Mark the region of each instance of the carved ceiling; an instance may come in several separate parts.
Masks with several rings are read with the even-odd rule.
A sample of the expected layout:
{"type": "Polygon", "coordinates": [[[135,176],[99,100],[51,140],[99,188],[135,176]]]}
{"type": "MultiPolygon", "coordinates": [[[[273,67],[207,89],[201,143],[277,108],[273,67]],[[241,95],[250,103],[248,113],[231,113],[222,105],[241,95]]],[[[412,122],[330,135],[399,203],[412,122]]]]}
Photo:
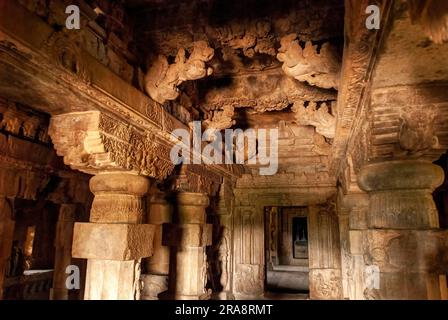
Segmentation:
{"type": "Polygon", "coordinates": [[[130,0],[125,2],[131,15],[135,18],[135,30],[138,52],[147,64],[145,91],[182,121],[203,120],[205,127],[223,130],[227,128],[265,128],[282,126],[282,134],[290,137],[279,147],[281,172],[296,172],[303,161],[301,170],[317,172],[309,166],[314,161],[322,172],[327,169],[327,158],[335,133],[336,123],[335,112],[342,57],[344,14],[344,2],[336,0],[301,1],[229,0],[196,0],[192,1],[130,0]],[[294,136],[299,132],[308,134],[308,138],[294,136]],[[290,161],[289,156],[300,157],[299,161],[290,161]]]}

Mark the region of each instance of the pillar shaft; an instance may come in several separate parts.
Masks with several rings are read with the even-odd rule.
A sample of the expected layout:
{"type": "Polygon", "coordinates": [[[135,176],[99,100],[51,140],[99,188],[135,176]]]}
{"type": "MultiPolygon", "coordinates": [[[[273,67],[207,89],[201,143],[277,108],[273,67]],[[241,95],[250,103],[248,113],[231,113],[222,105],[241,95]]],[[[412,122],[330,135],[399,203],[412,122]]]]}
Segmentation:
{"type": "Polygon", "coordinates": [[[175,261],[171,264],[170,281],[170,288],[173,293],[176,300],[182,300],[189,299],[193,300],[210,298],[205,289],[207,278],[207,263],[205,247],[211,244],[211,234],[212,230],[211,225],[206,224],[206,208],[209,204],[209,197],[205,194],[197,193],[179,192],[176,198],[176,209],[175,224],[171,225],[167,237],[173,249],[173,254],[175,261]]]}
{"type": "Polygon", "coordinates": [[[171,223],[172,219],[172,205],[165,199],[166,194],[160,191],[149,197],[149,207],[147,221],[150,224],[156,225],[155,226],[154,245],[153,256],[146,259],[146,269],[147,273],[157,275],[168,275],[169,271],[169,264],[170,252],[169,247],[162,244],[162,234],[163,224],[171,223]]]}
{"type": "Polygon", "coordinates": [[[147,211],[147,222],[154,225],[155,227],[153,256],[148,258],[144,259],[145,271],[141,278],[143,286],[142,285],[141,300],[157,300],[162,297],[159,295],[166,292],[168,288],[168,282],[170,255],[170,247],[162,244],[163,225],[172,222],[172,206],[166,199],[166,193],[159,191],[157,191],[149,197],[147,197],[148,210],[147,211]]]}
{"type": "Polygon", "coordinates": [[[149,180],[144,177],[126,173],[108,173],[95,176],[90,180],[90,188],[95,196],[92,205],[90,223],[76,223],[74,231],[73,257],[88,258],[86,277],[85,300],[121,299],[128,300],[139,299],[140,258],[151,256],[154,230],[152,225],[145,225],[141,224],[145,210],[144,195],[149,191],[149,180]]]}
{"type": "Polygon", "coordinates": [[[9,258],[10,258],[13,239],[14,231],[14,220],[12,220],[12,211],[11,207],[6,199],[0,196],[0,299],[3,299],[3,294],[4,278],[9,267],[8,265],[10,262],[9,258]]]}
{"type": "Polygon", "coordinates": [[[367,229],[366,216],[369,204],[368,194],[360,191],[358,192],[350,192],[347,194],[340,193],[338,199],[338,211],[341,248],[342,283],[343,287],[344,299],[357,300],[363,300],[365,287],[364,273],[365,269],[362,247],[362,238],[367,229]]]}
{"type": "Polygon", "coordinates": [[[66,268],[72,264],[72,257],[71,252],[72,248],[74,221],[75,223],[76,208],[76,204],[61,204],[59,212],[55,242],[55,262],[53,278],[53,286],[51,290],[50,297],[53,300],[68,300],[68,290],[66,284],[67,277],[66,268]]]}
{"type": "Polygon", "coordinates": [[[436,262],[430,255],[435,250],[434,231],[438,226],[437,211],[431,194],[434,189],[443,182],[443,170],[437,166],[428,162],[409,160],[406,161],[392,161],[385,163],[372,164],[363,168],[358,177],[359,186],[368,192],[370,198],[367,219],[367,230],[360,241],[364,243],[364,261],[373,273],[368,276],[372,284],[365,289],[364,296],[368,299],[440,299],[440,292],[436,262]]]}

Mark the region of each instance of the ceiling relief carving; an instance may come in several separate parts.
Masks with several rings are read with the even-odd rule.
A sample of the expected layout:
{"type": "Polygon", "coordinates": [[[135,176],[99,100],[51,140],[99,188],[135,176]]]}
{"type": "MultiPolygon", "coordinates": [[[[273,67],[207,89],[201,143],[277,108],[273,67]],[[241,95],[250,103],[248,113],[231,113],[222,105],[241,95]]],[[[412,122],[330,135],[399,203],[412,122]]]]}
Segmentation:
{"type": "Polygon", "coordinates": [[[229,81],[225,79],[210,79],[198,82],[199,100],[198,104],[202,109],[211,110],[221,108],[225,105],[232,105],[236,107],[248,107],[252,108],[259,113],[267,111],[282,110],[286,108],[291,104],[297,101],[323,101],[336,100],[337,96],[335,90],[328,90],[309,86],[284,75],[279,72],[272,72],[263,74],[242,76],[233,78],[229,81]]]}
{"type": "Polygon", "coordinates": [[[178,50],[174,63],[169,64],[166,56],[159,55],[150,67],[145,78],[145,87],[148,94],[156,101],[162,104],[167,100],[175,100],[179,95],[178,86],[185,81],[196,80],[210,75],[214,72],[212,68],[206,66],[206,62],[210,61],[214,54],[214,50],[204,41],[198,41],[193,43],[193,47],[187,59],[186,55],[186,51],[183,47],[178,50]]]}
{"type": "Polygon", "coordinates": [[[235,126],[236,122],[233,118],[233,117],[235,113],[235,108],[231,105],[225,105],[222,110],[213,111],[211,119],[208,119],[204,121],[204,127],[209,128],[221,130],[231,128],[234,124],[235,126]]]}
{"type": "Polygon", "coordinates": [[[285,73],[299,81],[308,83],[310,85],[328,89],[332,88],[337,89],[339,84],[339,73],[341,66],[340,59],[334,46],[327,42],[323,44],[318,53],[318,46],[311,43],[311,41],[307,41],[304,48],[301,47],[297,38],[297,34],[293,33],[286,36],[280,40],[281,46],[278,50],[277,59],[283,63],[282,68],[285,73]]]}
{"type": "Polygon", "coordinates": [[[217,28],[208,27],[206,31],[209,36],[217,40],[221,47],[229,47],[234,50],[241,50],[244,55],[249,58],[253,58],[256,53],[265,54],[272,56],[276,56],[275,43],[275,36],[271,33],[272,27],[269,20],[251,20],[247,21],[233,21],[229,24],[222,27],[215,27],[217,28]]]}
{"type": "MultiPolygon", "coordinates": [[[[318,108],[318,104],[315,102],[310,102],[308,106],[305,106],[305,102],[296,102],[292,109],[294,111],[295,115],[296,122],[301,125],[310,125],[316,127],[316,132],[327,138],[332,139],[334,138],[336,129],[336,117],[331,114],[328,105],[324,102],[318,108]]],[[[332,112],[336,104],[332,102],[332,112]]]]}

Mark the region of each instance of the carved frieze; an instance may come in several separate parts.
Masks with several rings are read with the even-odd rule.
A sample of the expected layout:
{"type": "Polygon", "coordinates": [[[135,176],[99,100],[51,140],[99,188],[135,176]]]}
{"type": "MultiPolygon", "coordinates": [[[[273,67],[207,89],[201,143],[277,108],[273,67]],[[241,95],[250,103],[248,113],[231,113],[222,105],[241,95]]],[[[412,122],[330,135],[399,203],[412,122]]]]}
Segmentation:
{"type": "Polygon", "coordinates": [[[275,56],[276,52],[274,45],[275,43],[275,37],[271,32],[272,27],[270,20],[263,20],[244,21],[233,21],[227,25],[215,28],[209,27],[208,32],[209,36],[216,39],[222,47],[229,47],[235,50],[241,50],[246,57],[253,58],[256,53],[275,56]]]}
{"type": "Polygon", "coordinates": [[[221,110],[226,106],[230,105],[236,108],[243,107],[251,107],[258,113],[262,113],[268,111],[281,110],[285,109],[291,104],[297,101],[326,101],[335,100],[337,95],[334,91],[310,86],[305,83],[299,82],[277,71],[265,71],[261,73],[236,77],[230,80],[216,79],[209,79],[205,82],[198,83],[198,88],[200,99],[197,104],[204,110],[213,110],[217,109],[221,110]]]}
{"type": "MultiPolygon", "coordinates": [[[[365,12],[366,8],[371,4],[369,0],[345,0],[346,16],[345,40],[344,56],[344,60],[342,64],[341,77],[341,82],[339,87],[338,104],[340,107],[338,111],[336,125],[336,135],[333,143],[334,149],[334,155],[332,161],[332,167],[339,172],[342,170],[342,162],[346,155],[347,147],[350,139],[355,139],[362,134],[360,127],[364,117],[370,88],[368,84],[373,73],[374,63],[376,55],[376,51],[380,46],[381,36],[387,28],[381,28],[378,30],[370,30],[365,27],[365,23],[367,16],[365,12]]],[[[381,16],[381,25],[386,26],[390,18],[390,11],[393,1],[379,0],[375,4],[380,8],[381,16]]]]}

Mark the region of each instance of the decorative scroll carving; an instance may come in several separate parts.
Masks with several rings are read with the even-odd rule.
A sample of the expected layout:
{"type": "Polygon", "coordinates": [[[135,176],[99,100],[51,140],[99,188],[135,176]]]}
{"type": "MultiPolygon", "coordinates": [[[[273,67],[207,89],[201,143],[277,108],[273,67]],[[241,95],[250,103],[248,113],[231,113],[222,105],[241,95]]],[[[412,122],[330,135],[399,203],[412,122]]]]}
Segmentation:
{"type": "Polygon", "coordinates": [[[184,48],[179,49],[174,63],[169,65],[167,58],[160,54],[149,69],[145,79],[146,85],[146,90],[151,97],[156,101],[162,104],[167,100],[175,100],[179,95],[179,91],[177,87],[183,82],[190,80],[197,80],[212,74],[213,68],[207,67],[205,63],[211,60],[214,54],[214,49],[209,47],[206,41],[198,41],[193,43],[193,48],[188,58],[186,58],[186,52],[184,48]]]}
{"type": "Polygon", "coordinates": [[[293,77],[299,81],[306,82],[311,85],[329,89],[330,88],[338,89],[340,64],[339,59],[334,47],[329,43],[324,43],[318,54],[317,46],[308,41],[303,50],[297,39],[297,34],[293,33],[282,38],[280,42],[281,44],[277,58],[279,61],[283,62],[282,68],[287,75],[293,77]]]}
{"type": "Polygon", "coordinates": [[[324,137],[332,139],[335,135],[336,125],[336,119],[330,112],[329,108],[326,103],[322,103],[322,105],[317,109],[317,102],[310,102],[307,108],[304,106],[304,102],[298,102],[294,104],[292,109],[295,113],[295,118],[297,123],[301,125],[311,125],[316,128],[316,132],[324,136],[324,137]]]}
{"type": "Polygon", "coordinates": [[[234,107],[230,105],[225,105],[222,110],[220,110],[212,111],[212,118],[204,121],[204,126],[207,128],[217,129],[221,130],[229,128],[233,126],[233,125],[237,122],[231,118],[234,116],[234,107]]]}
{"type": "Polygon", "coordinates": [[[444,0],[428,0],[424,1],[418,0],[408,0],[410,8],[411,17],[413,21],[421,24],[425,32],[431,40],[438,44],[448,41],[448,2],[444,0]]]}
{"type": "Polygon", "coordinates": [[[98,170],[121,169],[135,171],[141,174],[161,179],[167,177],[174,168],[169,156],[170,148],[150,133],[143,134],[133,127],[120,122],[120,121],[100,112],[87,112],[59,115],[52,118],[50,125],[50,134],[53,139],[55,147],[59,155],[64,156],[64,161],[74,168],[89,173],[94,173],[98,170]]]}
{"type": "Polygon", "coordinates": [[[273,34],[271,34],[271,23],[266,20],[255,20],[251,21],[233,21],[228,25],[214,29],[209,27],[208,30],[211,37],[216,38],[223,47],[227,46],[235,50],[241,49],[244,55],[245,56],[251,58],[257,53],[275,56],[276,52],[274,46],[275,38],[273,34]]]}

